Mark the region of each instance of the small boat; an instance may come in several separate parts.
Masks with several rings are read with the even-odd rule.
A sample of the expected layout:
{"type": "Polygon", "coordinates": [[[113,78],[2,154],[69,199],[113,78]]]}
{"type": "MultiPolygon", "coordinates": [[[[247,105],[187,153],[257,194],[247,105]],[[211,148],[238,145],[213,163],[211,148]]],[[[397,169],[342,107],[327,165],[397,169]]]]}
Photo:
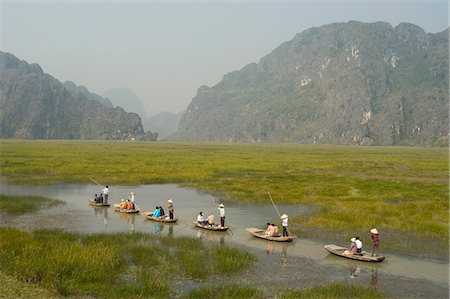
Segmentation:
{"type": "Polygon", "coordinates": [[[268,236],[265,234],[265,230],[256,228],[246,228],[246,230],[254,236],[258,238],[264,239],[272,241],[283,242],[289,242],[293,241],[296,237],[297,236],[268,236]]]}
{"type": "Polygon", "coordinates": [[[108,203],[97,203],[93,200],[91,200],[93,199],[89,200],[89,205],[97,207],[108,207],[111,205],[108,203]]]}
{"type": "Polygon", "coordinates": [[[343,257],[356,260],[370,262],[380,262],[384,260],[386,258],[383,256],[371,256],[371,254],[367,252],[363,251],[362,251],[361,255],[356,254],[350,255],[344,255],[343,253],[347,248],[342,247],[334,245],[335,244],[331,244],[329,245],[325,245],[324,248],[332,254],[343,257]]]}
{"type": "Polygon", "coordinates": [[[229,227],[227,226],[221,227],[223,226],[217,225],[204,225],[200,224],[196,221],[193,221],[194,226],[208,230],[217,231],[225,231],[229,229],[229,227]]]}
{"type": "Polygon", "coordinates": [[[154,221],[166,223],[173,223],[177,221],[178,219],[179,218],[170,219],[169,216],[157,217],[153,217],[153,212],[145,212],[143,213],[147,219],[154,221]]]}
{"type": "Polygon", "coordinates": [[[130,210],[126,209],[122,209],[120,206],[120,204],[114,204],[114,210],[118,212],[125,213],[139,213],[139,210],[135,209],[130,210]]]}

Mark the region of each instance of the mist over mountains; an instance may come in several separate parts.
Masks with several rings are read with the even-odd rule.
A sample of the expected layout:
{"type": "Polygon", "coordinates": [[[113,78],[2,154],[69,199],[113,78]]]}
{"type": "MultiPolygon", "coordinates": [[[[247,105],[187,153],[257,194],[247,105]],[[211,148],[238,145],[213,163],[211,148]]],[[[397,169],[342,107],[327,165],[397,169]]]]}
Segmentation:
{"type": "Polygon", "coordinates": [[[179,130],[172,138],[193,141],[270,142],[284,142],[356,145],[448,145],[449,124],[448,67],[448,30],[435,34],[425,33],[423,29],[413,24],[403,23],[395,27],[383,22],[364,23],[352,22],[338,23],[310,29],[298,34],[290,41],[283,43],[257,63],[250,64],[237,71],[226,74],[218,84],[212,87],[201,86],[180,121],[179,130]]]}
{"type": "Polygon", "coordinates": [[[225,75],[221,81],[213,87],[201,86],[183,114],[163,112],[147,117],[142,102],[129,88],[110,88],[102,97],[70,81],[62,83],[43,71],[38,64],[29,64],[8,53],[0,52],[0,138],[152,140],[168,138],[173,140],[245,142],[289,142],[311,144],[442,146],[448,146],[449,126],[449,58],[448,29],[440,33],[432,34],[413,24],[403,23],[395,27],[383,22],[372,23],[348,22],[327,25],[306,30],[278,47],[259,61],[225,75]]]}

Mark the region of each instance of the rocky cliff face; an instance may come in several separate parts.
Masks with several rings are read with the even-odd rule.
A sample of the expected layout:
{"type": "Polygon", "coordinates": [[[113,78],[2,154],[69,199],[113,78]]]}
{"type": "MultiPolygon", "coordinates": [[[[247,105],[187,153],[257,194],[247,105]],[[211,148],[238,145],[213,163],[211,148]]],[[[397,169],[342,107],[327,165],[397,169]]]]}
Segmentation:
{"type": "Polygon", "coordinates": [[[357,22],[348,22],[309,29],[295,36],[293,40],[284,43],[268,55],[262,58],[258,64],[251,64],[238,71],[225,75],[222,81],[212,88],[201,87],[184,114],[175,139],[258,142],[285,142],[372,145],[448,145],[448,99],[448,30],[437,34],[427,34],[419,26],[403,23],[394,28],[389,24],[380,22],[369,24],[357,22]]]}
{"type": "Polygon", "coordinates": [[[109,109],[99,102],[87,99],[84,94],[70,91],[59,81],[47,74],[36,64],[29,64],[16,58],[11,54],[0,52],[0,138],[53,139],[109,139],[113,140],[150,138],[152,133],[145,135],[138,115],[133,113],[126,113],[122,108],[109,109]]]}

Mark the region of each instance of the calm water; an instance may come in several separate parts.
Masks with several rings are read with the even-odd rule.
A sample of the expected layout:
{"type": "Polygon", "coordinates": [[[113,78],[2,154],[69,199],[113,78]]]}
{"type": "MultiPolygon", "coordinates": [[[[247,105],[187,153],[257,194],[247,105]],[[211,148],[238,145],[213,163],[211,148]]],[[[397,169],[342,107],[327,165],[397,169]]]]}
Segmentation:
{"type": "MultiPolygon", "coordinates": [[[[344,281],[361,285],[374,287],[395,297],[448,298],[448,288],[449,268],[447,263],[432,260],[415,258],[386,253],[387,258],[386,262],[375,264],[354,261],[332,256],[323,249],[325,243],[307,239],[299,238],[289,244],[269,242],[251,237],[245,230],[246,227],[264,227],[266,222],[279,223],[278,217],[268,198],[268,205],[226,205],[226,222],[231,228],[230,232],[212,232],[194,228],[192,224],[201,210],[206,214],[213,212],[219,220],[217,206],[220,200],[209,194],[171,184],[132,187],[126,186],[111,186],[109,203],[118,203],[121,198],[127,198],[131,191],[135,192],[136,203],[143,211],[151,211],[157,206],[161,205],[166,209],[168,198],[174,201],[175,215],[180,220],[175,224],[164,224],[152,222],[137,214],[130,215],[114,212],[112,208],[95,208],[88,205],[88,200],[101,191],[98,185],[83,185],[65,184],[46,186],[18,186],[0,182],[1,193],[9,195],[38,195],[63,200],[66,204],[30,215],[15,217],[3,215],[0,222],[3,225],[10,225],[27,229],[46,227],[57,228],[86,233],[138,232],[178,236],[184,235],[201,238],[207,242],[217,242],[245,248],[259,256],[260,261],[254,270],[246,274],[252,281],[256,276],[262,285],[284,285],[292,287],[303,287],[320,282],[344,281]]],[[[311,212],[307,208],[300,206],[288,206],[278,205],[279,212],[291,215],[311,212]]],[[[236,281],[243,282],[242,277],[237,277],[236,281]]],[[[368,235],[365,241],[369,245],[370,240],[368,235]]]]}

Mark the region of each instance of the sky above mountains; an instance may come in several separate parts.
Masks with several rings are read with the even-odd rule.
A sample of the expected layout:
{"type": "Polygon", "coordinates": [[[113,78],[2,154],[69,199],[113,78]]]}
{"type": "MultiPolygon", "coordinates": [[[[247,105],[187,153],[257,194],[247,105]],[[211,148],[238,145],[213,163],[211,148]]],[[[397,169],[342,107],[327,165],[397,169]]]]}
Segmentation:
{"type": "Polygon", "coordinates": [[[0,1],[1,27],[0,50],[11,53],[29,63],[38,63],[48,73],[63,82],[68,80],[87,87],[90,91],[101,95],[109,88],[124,87],[133,90],[142,101],[148,116],[163,111],[177,113],[184,110],[195,95],[198,88],[203,85],[213,86],[219,82],[225,74],[240,69],[251,62],[257,62],[282,43],[293,38],[295,34],[310,28],[337,22],[347,22],[351,20],[366,22],[386,21],[395,26],[402,22],[408,22],[421,26],[426,32],[435,33],[448,29],[448,1],[322,1],[277,2],[265,1],[188,1],[164,2],[156,1],[122,2],[76,2],[0,1]]]}

